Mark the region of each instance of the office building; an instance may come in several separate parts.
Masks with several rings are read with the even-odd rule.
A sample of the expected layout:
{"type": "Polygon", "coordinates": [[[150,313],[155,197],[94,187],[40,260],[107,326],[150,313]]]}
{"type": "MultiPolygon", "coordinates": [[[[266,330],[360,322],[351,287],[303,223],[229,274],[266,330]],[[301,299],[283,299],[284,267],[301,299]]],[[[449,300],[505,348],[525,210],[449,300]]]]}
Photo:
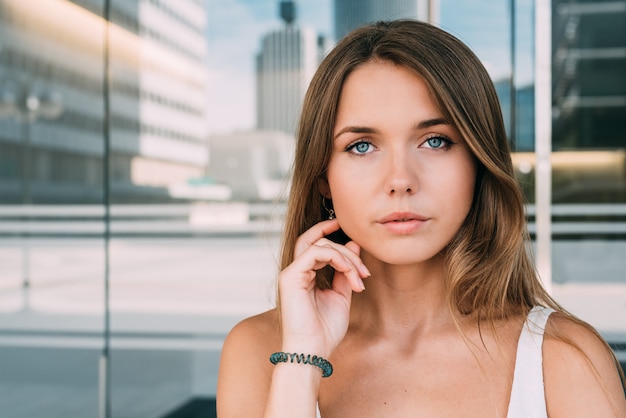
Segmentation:
{"type": "Polygon", "coordinates": [[[553,137],[552,148],[556,152],[570,157],[559,166],[562,173],[554,182],[558,189],[552,198],[556,202],[607,203],[626,203],[626,4],[622,1],[609,1],[598,3],[556,0],[552,4],[552,17],[553,137]]]}
{"type": "Polygon", "coordinates": [[[136,201],[168,201],[167,187],[204,174],[208,159],[206,115],[207,71],[206,31],[207,19],[204,3],[198,0],[180,0],[174,8],[171,2],[142,0],[129,2],[110,2],[110,114],[106,120],[104,94],[105,89],[103,0],[48,0],[35,3],[18,0],[0,0],[0,168],[0,194],[4,203],[94,203],[102,202],[105,147],[103,131],[110,126],[109,158],[112,199],[119,202],[136,201]]]}
{"type": "Polygon", "coordinates": [[[553,4],[552,52],[553,56],[553,98],[555,110],[553,126],[555,150],[564,149],[607,149],[624,148],[626,144],[626,5],[623,1],[590,2],[555,0],[553,4]]]}
{"type": "Polygon", "coordinates": [[[291,1],[282,1],[280,6],[284,27],[270,32],[263,36],[261,43],[261,49],[256,58],[257,120],[257,128],[261,130],[281,131],[290,135],[294,135],[302,102],[309,83],[316,69],[325,46],[325,38],[318,37],[312,28],[301,26],[296,23],[296,4],[291,1]]]}

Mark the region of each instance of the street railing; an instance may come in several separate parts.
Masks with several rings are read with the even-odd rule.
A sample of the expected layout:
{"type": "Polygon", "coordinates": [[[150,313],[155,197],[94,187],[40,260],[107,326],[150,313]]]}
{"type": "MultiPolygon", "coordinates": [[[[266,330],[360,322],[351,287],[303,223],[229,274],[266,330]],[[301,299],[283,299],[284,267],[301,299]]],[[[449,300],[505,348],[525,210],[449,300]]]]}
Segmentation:
{"type": "MultiPolygon", "coordinates": [[[[241,203],[231,202],[210,204],[136,205],[111,205],[109,215],[111,236],[116,237],[189,237],[254,236],[260,234],[280,234],[285,213],[285,204],[241,203]]],[[[112,348],[139,349],[195,350],[219,352],[227,331],[241,318],[235,315],[217,315],[208,319],[206,315],[188,315],[173,322],[167,313],[145,315],[114,312],[114,332],[111,336],[112,348]],[[152,324],[159,324],[157,328],[146,326],[147,320],[152,324]]],[[[100,239],[105,235],[106,208],[100,205],[0,205],[0,241],[5,240],[6,245],[19,245],[34,237],[49,238],[78,236],[100,239]]],[[[33,310],[0,314],[0,346],[98,348],[102,343],[102,315],[61,315],[33,310]]],[[[626,240],[626,204],[556,204],[551,207],[553,221],[551,227],[554,239],[591,239],[626,240]]],[[[626,334],[611,340],[619,359],[626,362],[626,334]]],[[[535,231],[534,219],[536,214],[535,205],[528,205],[526,209],[531,238],[535,231]]]]}
{"type": "MultiPolygon", "coordinates": [[[[109,216],[109,231],[112,236],[134,236],[239,235],[275,234],[280,232],[285,208],[282,204],[254,204],[230,202],[228,203],[170,204],[159,205],[147,204],[111,206],[109,216]]],[[[0,236],[81,236],[102,237],[105,232],[105,207],[100,205],[0,205],[0,236]]]]}
{"type": "MultiPolygon", "coordinates": [[[[172,204],[155,205],[151,204],[115,205],[110,207],[109,220],[109,231],[112,236],[139,237],[146,236],[202,236],[280,234],[286,204],[229,202],[224,203],[172,204]]],[[[45,237],[70,236],[102,237],[105,232],[105,208],[101,205],[0,205],[0,237],[39,236],[45,237]]],[[[605,237],[609,239],[626,239],[626,204],[553,204],[552,209],[552,234],[555,239],[584,236],[605,237]]],[[[527,205],[528,230],[532,236],[535,232],[535,205],[527,205]]]]}

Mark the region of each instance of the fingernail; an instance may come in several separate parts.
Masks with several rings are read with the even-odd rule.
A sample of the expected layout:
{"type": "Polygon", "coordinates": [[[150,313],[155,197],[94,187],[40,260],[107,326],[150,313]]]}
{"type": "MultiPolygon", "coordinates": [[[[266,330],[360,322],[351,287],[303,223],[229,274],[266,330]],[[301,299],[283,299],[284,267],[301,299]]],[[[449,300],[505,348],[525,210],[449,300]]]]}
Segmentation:
{"type": "Polygon", "coordinates": [[[367,267],[363,264],[362,266],[361,264],[361,269],[360,269],[362,273],[366,275],[367,277],[371,276],[371,274],[367,267]]]}
{"type": "Polygon", "coordinates": [[[359,280],[359,284],[361,288],[361,290],[365,290],[365,286],[363,281],[360,278],[359,280]]]}

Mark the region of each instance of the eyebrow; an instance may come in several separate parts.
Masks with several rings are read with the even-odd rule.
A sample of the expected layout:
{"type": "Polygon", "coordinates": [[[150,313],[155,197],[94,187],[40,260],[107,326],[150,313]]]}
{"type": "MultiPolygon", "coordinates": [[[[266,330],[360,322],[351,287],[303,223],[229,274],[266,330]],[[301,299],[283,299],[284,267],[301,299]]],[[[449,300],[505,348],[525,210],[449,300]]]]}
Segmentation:
{"type": "Polygon", "coordinates": [[[445,119],[441,118],[433,118],[435,119],[430,119],[422,121],[419,122],[415,127],[415,129],[423,129],[439,125],[450,125],[450,122],[445,119]]]}
{"type": "MultiPolygon", "coordinates": [[[[334,137],[335,139],[347,132],[351,133],[364,134],[372,134],[379,133],[379,131],[373,128],[364,126],[348,126],[341,129],[334,137]]],[[[421,121],[414,125],[414,129],[419,130],[428,128],[433,126],[442,125],[451,125],[446,119],[440,118],[434,118],[421,121]]]]}
{"type": "Polygon", "coordinates": [[[378,133],[379,132],[375,129],[369,127],[357,126],[348,126],[343,128],[334,136],[334,140],[335,139],[342,135],[342,134],[350,132],[351,133],[359,133],[359,134],[363,133],[370,134],[374,133],[378,133]]]}

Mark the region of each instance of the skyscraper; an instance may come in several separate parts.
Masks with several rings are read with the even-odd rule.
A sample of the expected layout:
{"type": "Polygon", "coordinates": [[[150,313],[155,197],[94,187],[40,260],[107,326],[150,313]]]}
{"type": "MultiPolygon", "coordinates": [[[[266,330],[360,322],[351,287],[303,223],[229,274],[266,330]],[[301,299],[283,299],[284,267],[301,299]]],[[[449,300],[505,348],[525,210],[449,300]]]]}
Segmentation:
{"type": "Polygon", "coordinates": [[[257,98],[257,128],[264,130],[274,130],[283,132],[293,135],[306,89],[319,62],[319,50],[323,40],[318,40],[315,31],[310,28],[298,26],[295,22],[296,16],[296,6],[294,1],[284,1],[280,2],[281,17],[284,22],[284,27],[266,34],[262,39],[261,49],[256,58],[257,98]]]}

